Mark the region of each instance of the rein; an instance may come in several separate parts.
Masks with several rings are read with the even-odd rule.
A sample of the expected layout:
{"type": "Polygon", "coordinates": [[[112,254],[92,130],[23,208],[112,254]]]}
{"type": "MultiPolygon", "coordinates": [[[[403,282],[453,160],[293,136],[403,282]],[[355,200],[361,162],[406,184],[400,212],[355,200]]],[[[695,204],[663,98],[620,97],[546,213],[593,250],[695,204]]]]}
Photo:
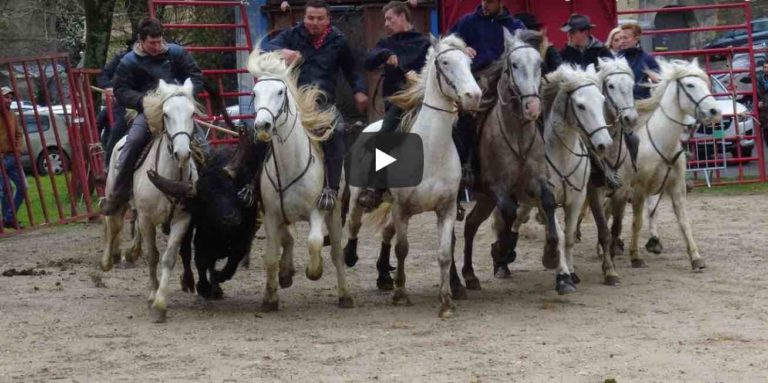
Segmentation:
{"type": "MultiPolygon", "coordinates": [[[[611,137],[614,142],[622,137],[625,131],[624,123],[621,120],[621,115],[624,111],[633,109],[634,105],[619,107],[615,100],[613,98],[608,90],[606,81],[603,81],[603,93],[606,97],[610,105],[615,112],[616,118],[615,116],[614,125],[619,125],[619,128],[611,137]]],[[[616,171],[622,166],[626,159],[627,155],[622,156],[624,145],[619,142],[619,149],[616,160],[614,164],[608,163],[606,164],[616,171]]],[[[606,75],[604,80],[611,76],[624,75],[634,78],[631,73],[623,71],[611,73],[606,75]]],[[[637,171],[636,163],[633,159],[632,162],[633,168],[637,171]]]]}

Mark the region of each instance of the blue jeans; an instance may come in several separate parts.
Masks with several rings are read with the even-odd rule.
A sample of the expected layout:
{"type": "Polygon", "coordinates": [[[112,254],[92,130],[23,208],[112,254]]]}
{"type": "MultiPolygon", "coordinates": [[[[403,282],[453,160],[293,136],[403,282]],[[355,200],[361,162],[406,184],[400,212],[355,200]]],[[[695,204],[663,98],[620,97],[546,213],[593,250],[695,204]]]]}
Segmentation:
{"type": "Polygon", "coordinates": [[[26,188],[25,177],[23,170],[19,164],[17,164],[15,157],[11,154],[1,154],[2,160],[5,171],[9,179],[8,188],[6,188],[5,180],[3,178],[3,173],[0,171],[0,199],[2,200],[3,222],[15,222],[13,211],[11,207],[11,198],[12,190],[10,190],[12,183],[15,187],[15,193],[13,197],[13,207],[17,213],[24,199],[24,193],[26,188]]]}

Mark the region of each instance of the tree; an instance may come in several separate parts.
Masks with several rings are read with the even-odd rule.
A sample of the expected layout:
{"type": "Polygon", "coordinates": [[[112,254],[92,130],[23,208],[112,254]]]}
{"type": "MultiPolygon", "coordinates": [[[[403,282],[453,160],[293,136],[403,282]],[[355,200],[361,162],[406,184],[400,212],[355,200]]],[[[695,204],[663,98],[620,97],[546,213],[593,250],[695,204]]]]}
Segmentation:
{"type": "Polygon", "coordinates": [[[87,68],[102,68],[106,62],[112,27],[112,22],[116,0],[83,0],[83,4],[85,12],[86,38],[85,47],[86,45],[84,66],[87,68]]]}
{"type": "Polygon", "coordinates": [[[124,6],[131,24],[132,30],[132,34],[135,36],[138,30],[138,25],[142,19],[149,16],[148,1],[146,0],[124,0],[124,6]]]}

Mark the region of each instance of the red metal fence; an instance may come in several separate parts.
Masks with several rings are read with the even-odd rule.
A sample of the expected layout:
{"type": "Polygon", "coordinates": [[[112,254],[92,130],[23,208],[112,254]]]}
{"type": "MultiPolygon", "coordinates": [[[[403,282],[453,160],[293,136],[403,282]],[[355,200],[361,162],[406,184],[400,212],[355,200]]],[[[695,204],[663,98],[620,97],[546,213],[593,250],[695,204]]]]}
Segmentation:
{"type": "Polygon", "coordinates": [[[736,47],[701,49],[669,50],[652,53],[657,56],[669,56],[690,59],[694,57],[704,58],[700,62],[711,77],[719,77],[718,81],[713,81],[713,95],[730,101],[730,105],[724,112],[723,123],[713,126],[698,126],[696,131],[687,141],[689,152],[688,167],[697,181],[718,184],[766,182],[766,169],[763,130],[760,123],[756,82],[755,53],[768,51],[767,49],[756,49],[753,45],[751,20],[752,16],[750,2],[726,4],[622,11],[617,15],[646,15],[651,14],[693,12],[700,13],[719,11],[737,13],[743,23],[682,28],[646,30],[644,34],[655,36],[685,33],[698,34],[715,31],[742,30],[747,33],[747,45],[742,47],[736,47]],[[740,53],[747,54],[747,67],[733,68],[733,57],[740,53]],[[741,113],[737,104],[738,100],[751,102],[752,107],[751,111],[741,113]],[[747,79],[749,86],[740,90],[734,84],[737,76],[747,79]],[[725,82],[726,89],[718,91],[715,86],[719,82],[725,82]]]}
{"type": "Polygon", "coordinates": [[[94,176],[103,172],[98,135],[95,124],[95,112],[90,92],[87,73],[74,71],[66,53],[32,58],[0,59],[0,79],[13,91],[10,104],[0,103],[0,118],[10,147],[2,154],[3,160],[0,169],[0,193],[4,212],[0,220],[0,237],[23,229],[96,217],[95,201],[100,191],[95,188],[94,176]],[[21,132],[21,139],[16,141],[13,126],[21,132]]]}

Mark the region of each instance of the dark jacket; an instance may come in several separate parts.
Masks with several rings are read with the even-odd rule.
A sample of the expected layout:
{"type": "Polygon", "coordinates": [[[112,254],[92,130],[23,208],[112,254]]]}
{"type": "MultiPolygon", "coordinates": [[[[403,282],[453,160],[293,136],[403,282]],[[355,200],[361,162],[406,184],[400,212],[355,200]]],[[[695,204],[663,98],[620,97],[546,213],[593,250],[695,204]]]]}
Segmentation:
{"type": "Polygon", "coordinates": [[[329,104],[335,101],[338,70],[340,70],[350,85],[354,93],[361,92],[366,94],[366,86],[363,78],[356,68],[355,60],[346,37],[341,31],[334,27],[319,49],[315,49],[311,42],[310,37],[302,22],[285,30],[264,45],[264,50],[271,51],[286,49],[299,51],[303,57],[298,82],[298,86],[309,85],[316,85],[327,94],[329,104]]]}
{"type": "Polygon", "coordinates": [[[114,93],[120,104],[127,108],[143,111],[142,99],[145,94],[156,87],[158,80],[162,79],[169,83],[181,84],[189,77],[194,85],[194,93],[197,94],[203,90],[202,72],[188,52],[178,45],[174,44],[167,44],[167,51],[156,56],[149,56],[142,52],[138,43],[132,51],[124,56],[117,68],[116,73],[113,79],[114,93]]]}
{"type": "Polygon", "coordinates": [[[375,48],[366,56],[365,65],[366,70],[372,71],[384,65],[383,72],[382,96],[386,98],[403,89],[406,83],[405,73],[411,71],[420,72],[425,64],[426,56],[431,44],[429,38],[414,29],[410,31],[395,34],[378,42],[375,48]],[[398,68],[385,64],[391,55],[396,55],[399,61],[398,68]]]}
{"type": "Polygon", "coordinates": [[[524,25],[518,20],[513,18],[505,8],[500,14],[493,16],[485,15],[482,10],[482,6],[478,6],[475,12],[463,16],[451,29],[448,33],[454,33],[458,35],[471,47],[478,53],[472,63],[472,68],[473,72],[484,68],[501,57],[505,49],[504,37],[502,28],[506,28],[510,33],[514,33],[517,29],[525,29],[524,25]]]}
{"type": "Polygon", "coordinates": [[[634,47],[619,52],[619,57],[625,57],[631,68],[635,77],[636,84],[633,91],[634,96],[636,100],[645,99],[650,98],[650,88],[640,85],[650,82],[645,70],[651,70],[656,72],[660,72],[660,67],[653,56],[645,52],[639,47],[634,47]]]}
{"type": "Polygon", "coordinates": [[[113,88],[113,78],[116,72],[118,66],[120,62],[125,55],[130,52],[129,48],[124,50],[122,50],[113,56],[111,60],[106,64],[102,71],[97,78],[97,86],[103,89],[113,88]]]}
{"type": "MultiPolygon", "coordinates": [[[[546,75],[556,70],[561,64],[562,60],[557,50],[551,45],[549,45],[546,50],[543,59],[542,76],[546,75]]],[[[534,31],[529,31],[520,32],[520,38],[525,42],[541,52],[541,46],[544,41],[544,36],[534,31]]]]}
{"type": "Polygon", "coordinates": [[[609,49],[601,42],[590,35],[590,41],[585,49],[582,51],[575,47],[568,45],[559,52],[562,59],[563,63],[568,63],[580,66],[583,70],[590,64],[594,64],[596,69],[599,69],[598,59],[599,57],[608,58],[613,58],[613,56],[609,49]]]}
{"type": "Polygon", "coordinates": [[[758,94],[759,101],[762,101],[765,105],[762,109],[768,109],[768,73],[764,73],[757,76],[758,94]]]}

